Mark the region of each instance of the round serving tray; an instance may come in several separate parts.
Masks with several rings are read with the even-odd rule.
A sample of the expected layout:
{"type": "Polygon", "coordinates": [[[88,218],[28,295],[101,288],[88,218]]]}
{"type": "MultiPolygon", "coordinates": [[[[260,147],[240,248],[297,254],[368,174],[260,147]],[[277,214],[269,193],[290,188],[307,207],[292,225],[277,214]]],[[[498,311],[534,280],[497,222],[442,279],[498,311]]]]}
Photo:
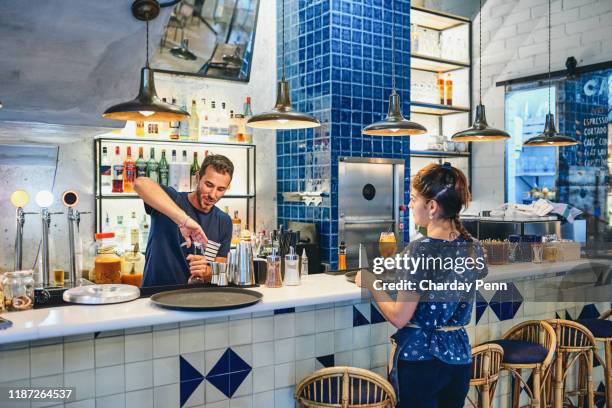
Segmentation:
{"type": "Polygon", "coordinates": [[[88,285],[76,287],[64,291],[63,296],[63,300],[71,303],[96,305],[97,304],[109,304],[126,302],[136,299],[140,296],[140,291],[138,287],[132,285],[120,284],[97,284],[95,285],[88,285]]]}
{"type": "Polygon", "coordinates": [[[245,307],[252,305],[260,301],[263,295],[255,291],[241,288],[227,287],[210,287],[206,288],[195,288],[176,290],[157,293],[150,298],[153,303],[159,306],[171,309],[182,310],[200,311],[205,310],[220,310],[233,309],[245,307]]]}

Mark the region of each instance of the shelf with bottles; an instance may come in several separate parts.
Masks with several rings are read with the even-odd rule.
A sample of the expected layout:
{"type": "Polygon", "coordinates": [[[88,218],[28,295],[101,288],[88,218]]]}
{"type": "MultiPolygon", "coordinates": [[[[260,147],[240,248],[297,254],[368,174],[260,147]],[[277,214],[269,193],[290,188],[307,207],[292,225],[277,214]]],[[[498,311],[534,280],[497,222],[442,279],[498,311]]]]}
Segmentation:
{"type": "Polygon", "coordinates": [[[470,79],[470,70],[466,68],[445,73],[416,70],[411,71],[411,110],[420,113],[438,115],[444,115],[452,113],[456,113],[469,112],[470,100],[470,93],[469,89],[470,79]]]}
{"type": "Polygon", "coordinates": [[[454,61],[466,65],[470,65],[470,31],[471,23],[469,19],[464,17],[416,6],[411,6],[411,53],[426,57],[437,58],[454,61]]]}

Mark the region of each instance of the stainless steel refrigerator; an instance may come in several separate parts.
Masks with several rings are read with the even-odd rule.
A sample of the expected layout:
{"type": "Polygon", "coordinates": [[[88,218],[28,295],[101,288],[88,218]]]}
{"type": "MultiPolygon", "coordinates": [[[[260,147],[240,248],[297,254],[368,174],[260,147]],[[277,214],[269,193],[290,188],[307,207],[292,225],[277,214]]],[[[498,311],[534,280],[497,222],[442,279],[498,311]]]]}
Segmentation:
{"type": "Polygon", "coordinates": [[[345,157],[340,157],[338,167],[338,217],[339,221],[338,230],[338,243],[344,241],[347,247],[347,268],[358,267],[358,248],[360,243],[365,244],[369,259],[379,256],[378,243],[380,232],[394,231],[397,241],[398,251],[403,248],[403,240],[399,228],[399,216],[400,206],[403,202],[404,192],[404,160],[397,159],[345,157]]]}

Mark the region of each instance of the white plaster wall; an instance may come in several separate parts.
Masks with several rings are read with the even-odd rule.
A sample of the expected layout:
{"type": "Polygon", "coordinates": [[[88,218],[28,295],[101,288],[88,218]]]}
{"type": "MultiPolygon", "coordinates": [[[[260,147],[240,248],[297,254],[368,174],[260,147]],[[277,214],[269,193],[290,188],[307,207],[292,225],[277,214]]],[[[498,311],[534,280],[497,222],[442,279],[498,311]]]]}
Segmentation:
{"type": "MultiPolygon", "coordinates": [[[[483,24],[482,28],[483,52],[482,62],[483,102],[486,106],[487,118],[490,125],[499,128],[504,128],[504,88],[494,86],[498,81],[547,72],[548,67],[547,40],[548,0],[487,0],[482,9],[483,24]]],[[[612,60],[612,0],[554,0],[552,4],[552,50],[551,71],[565,69],[565,60],[570,56],[575,56],[579,66],[612,60]]],[[[505,144],[501,142],[488,143],[473,143],[473,186],[474,204],[472,210],[489,209],[504,203],[504,154],[505,144]]],[[[474,103],[478,103],[478,31],[481,15],[479,14],[473,23],[474,87],[474,103]]]]}
{"type": "MultiPolygon", "coordinates": [[[[275,29],[276,13],[275,0],[261,0],[250,83],[242,83],[190,77],[182,77],[158,74],[155,78],[159,95],[210,97],[225,101],[231,106],[241,108],[246,95],[252,96],[252,107],[255,114],[273,106],[275,98],[276,66],[276,40],[275,29]]],[[[93,190],[93,136],[107,131],[107,129],[22,122],[0,122],[0,143],[59,146],[59,163],[54,191],[56,197],[69,188],[78,190],[83,198],[78,208],[82,211],[94,211],[93,190]]],[[[14,209],[9,201],[10,194],[16,189],[23,189],[30,193],[31,199],[25,211],[39,211],[34,202],[35,193],[43,189],[50,189],[53,176],[52,163],[21,165],[0,161],[0,272],[12,270],[14,257],[14,209]]],[[[257,147],[256,171],[257,175],[257,227],[270,229],[276,225],[276,148],[275,131],[254,130],[254,142],[257,147]]],[[[24,242],[24,267],[31,267],[35,260],[40,238],[40,219],[36,215],[27,217],[24,242]]],[[[53,240],[53,248],[59,267],[67,268],[69,262],[56,254],[67,254],[67,222],[64,216],[54,216],[51,229],[53,240]]],[[[82,236],[91,237],[93,233],[93,217],[85,215],[81,224],[82,236]]],[[[63,211],[61,205],[55,203],[51,211],[63,211]]],[[[137,91],[138,78],[134,78],[130,85],[137,91]]]]}

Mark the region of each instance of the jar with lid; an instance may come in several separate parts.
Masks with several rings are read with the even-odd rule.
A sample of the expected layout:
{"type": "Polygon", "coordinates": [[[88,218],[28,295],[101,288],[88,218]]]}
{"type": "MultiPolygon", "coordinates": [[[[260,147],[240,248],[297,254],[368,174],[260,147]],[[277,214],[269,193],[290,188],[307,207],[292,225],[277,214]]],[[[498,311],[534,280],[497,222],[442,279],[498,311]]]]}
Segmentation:
{"type": "Polygon", "coordinates": [[[278,288],[283,286],[280,257],[277,254],[277,249],[273,247],[271,255],[267,256],[266,260],[267,262],[267,270],[266,277],[265,286],[269,288],[278,288]]]}
{"type": "Polygon", "coordinates": [[[144,257],[140,252],[138,242],[133,246],[131,251],[126,251],[121,258],[121,283],[128,284],[140,287],[141,285],[144,269],[144,257]]]}
{"type": "Polygon", "coordinates": [[[25,271],[6,272],[2,278],[2,285],[4,293],[4,305],[8,311],[18,311],[30,309],[34,306],[34,283],[33,272],[30,270],[23,270],[25,271]]]}
{"type": "Polygon", "coordinates": [[[121,283],[121,258],[116,254],[115,235],[114,233],[98,233],[96,236],[96,243],[94,244],[96,249],[96,255],[94,263],[94,280],[96,284],[100,284],[121,283]]]}

